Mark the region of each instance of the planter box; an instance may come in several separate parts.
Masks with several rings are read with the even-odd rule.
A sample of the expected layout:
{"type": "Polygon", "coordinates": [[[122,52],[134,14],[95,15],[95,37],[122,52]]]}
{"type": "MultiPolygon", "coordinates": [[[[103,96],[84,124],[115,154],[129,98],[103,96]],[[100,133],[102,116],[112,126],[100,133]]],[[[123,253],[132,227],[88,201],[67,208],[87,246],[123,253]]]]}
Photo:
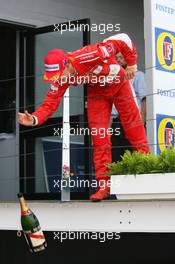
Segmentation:
{"type": "Polygon", "coordinates": [[[175,199],[175,173],[167,173],[163,174],[151,174],[129,175],[112,175],[111,178],[111,194],[115,194],[119,200],[128,200],[132,199],[136,200],[149,199],[175,199]]]}

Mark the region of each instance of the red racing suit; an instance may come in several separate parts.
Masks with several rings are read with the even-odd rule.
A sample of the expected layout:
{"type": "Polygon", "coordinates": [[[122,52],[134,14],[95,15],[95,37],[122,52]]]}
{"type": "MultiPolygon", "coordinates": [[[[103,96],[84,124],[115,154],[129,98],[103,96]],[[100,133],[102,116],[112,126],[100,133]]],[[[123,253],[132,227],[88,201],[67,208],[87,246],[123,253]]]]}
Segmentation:
{"type": "MultiPolygon", "coordinates": [[[[95,168],[96,180],[103,179],[108,169],[106,165],[107,164],[111,163],[111,142],[110,137],[111,133],[110,126],[110,120],[112,105],[114,104],[119,113],[122,124],[127,138],[130,142],[134,150],[145,152],[149,152],[148,144],[144,127],[139,110],[137,105],[135,96],[131,82],[124,78],[124,69],[120,67],[115,58],[115,56],[118,52],[122,53],[128,66],[136,65],[137,54],[134,46],[128,35],[123,33],[115,35],[101,43],[86,46],[76,51],[68,53],[69,59],[76,71],[78,77],[83,76],[89,76],[90,80],[88,83],[88,97],[87,101],[88,117],[88,121],[91,132],[93,147],[93,157],[95,168]],[[99,79],[103,76],[106,82],[102,84],[99,79]],[[92,82],[92,80],[95,76],[100,81],[92,82]],[[105,135],[100,133],[105,130],[105,135]]],[[[38,109],[32,114],[36,119],[38,125],[42,124],[45,121],[56,111],[64,94],[70,83],[66,82],[67,83],[52,86],[47,95],[44,101],[38,109]]]]}

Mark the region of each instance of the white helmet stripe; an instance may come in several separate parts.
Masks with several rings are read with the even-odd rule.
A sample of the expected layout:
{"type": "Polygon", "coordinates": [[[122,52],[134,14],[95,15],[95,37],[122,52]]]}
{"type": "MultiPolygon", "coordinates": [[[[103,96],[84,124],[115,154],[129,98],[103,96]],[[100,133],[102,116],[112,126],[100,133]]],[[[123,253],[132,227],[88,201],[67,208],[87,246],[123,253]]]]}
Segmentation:
{"type": "Polygon", "coordinates": [[[45,70],[48,71],[58,71],[60,69],[59,64],[45,64],[45,70]]]}

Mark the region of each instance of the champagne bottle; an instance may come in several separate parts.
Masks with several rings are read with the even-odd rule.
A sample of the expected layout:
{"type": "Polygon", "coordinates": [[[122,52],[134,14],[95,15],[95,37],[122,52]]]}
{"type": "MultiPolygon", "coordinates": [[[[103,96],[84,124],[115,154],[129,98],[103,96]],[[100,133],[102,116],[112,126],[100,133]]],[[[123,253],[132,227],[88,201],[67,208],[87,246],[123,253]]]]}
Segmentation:
{"type": "Polygon", "coordinates": [[[38,252],[44,250],[47,246],[47,244],[44,235],[42,231],[38,220],[34,213],[29,209],[26,203],[22,193],[19,193],[18,196],[21,209],[21,224],[24,235],[28,245],[31,252],[38,252]]]}

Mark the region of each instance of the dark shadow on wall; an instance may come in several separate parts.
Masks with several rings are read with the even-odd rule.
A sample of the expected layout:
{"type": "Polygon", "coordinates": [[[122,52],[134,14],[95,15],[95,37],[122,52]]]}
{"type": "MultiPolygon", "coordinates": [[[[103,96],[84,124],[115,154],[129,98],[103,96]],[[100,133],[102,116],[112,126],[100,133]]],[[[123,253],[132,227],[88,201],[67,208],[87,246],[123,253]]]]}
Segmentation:
{"type": "Polygon", "coordinates": [[[33,264],[74,264],[81,263],[99,264],[103,263],[108,264],[117,264],[115,263],[124,264],[147,264],[145,263],[153,264],[166,264],[175,263],[175,253],[174,248],[175,234],[164,233],[160,234],[146,233],[120,233],[120,240],[109,240],[105,242],[100,242],[96,240],[67,240],[61,243],[58,239],[54,239],[55,235],[51,232],[44,232],[48,243],[48,247],[45,251],[35,254],[29,253],[24,237],[17,237],[17,231],[0,231],[0,264],[14,264],[18,263],[33,264]]]}
{"type": "Polygon", "coordinates": [[[7,26],[0,26],[0,56],[1,60],[0,67],[0,133],[13,133],[15,130],[15,109],[16,103],[15,105],[16,93],[16,82],[15,78],[16,72],[16,32],[14,29],[6,27],[7,26]],[[12,109],[14,110],[9,110],[12,109]]]}

